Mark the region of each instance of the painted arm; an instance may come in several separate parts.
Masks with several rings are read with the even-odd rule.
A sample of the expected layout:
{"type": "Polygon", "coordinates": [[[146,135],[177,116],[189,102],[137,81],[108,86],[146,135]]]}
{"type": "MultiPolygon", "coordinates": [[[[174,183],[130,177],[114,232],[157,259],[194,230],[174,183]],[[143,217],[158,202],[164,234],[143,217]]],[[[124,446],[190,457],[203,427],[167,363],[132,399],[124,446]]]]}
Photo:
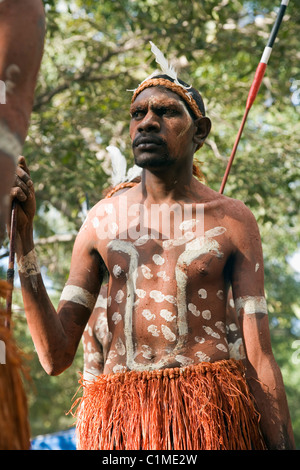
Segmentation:
{"type": "Polygon", "coordinates": [[[28,131],[38,73],[43,52],[45,29],[45,14],[42,0],[1,0],[0,5],[0,176],[1,180],[0,189],[0,245],[5,237],[5,226],[7,222],[9,207],[9,194],[13,184],[17,158],[22,152],[22,148],[28,131]]]}
{"type": "Polygon", "coordinates": [[[90,240],[90,234],[85,230],[81,230],[76,239],[73,250],[69,278],[61,296],[57,313],[47,294],[39,268],[34,249],[33,232],[33,219],[35,212],[35,200],[33,186],[24,157],[20,157],[17,170],[18,176],[16,184],[12,191],[12,196],[17,198],[18,202],[17,219],[17,236],[16,243],[17,259],[21,283],[24,306],[28,324],[41,364],[47,373],[51,375],[58,375],[71,365],[85,327],[95,303],[102,281],[102,261],[99,254],[94,250],[90,240]]]}
{"type": "Polygon", "coordinates": [[[273,354],[270,336],[267,306],[264,294],[264,283],[263,260],[259,230],[252,214],[243,205],[241,222],[238,222],[239,229],[236,233],[236,249],[232,275],[232,284],[235,306],[238,314],[246,352],[246,378],[256,402],[258,410],[261,416],[261,428],[268,450],[286,450],[295,448],[292,428],[282,376],[273,354]]]}

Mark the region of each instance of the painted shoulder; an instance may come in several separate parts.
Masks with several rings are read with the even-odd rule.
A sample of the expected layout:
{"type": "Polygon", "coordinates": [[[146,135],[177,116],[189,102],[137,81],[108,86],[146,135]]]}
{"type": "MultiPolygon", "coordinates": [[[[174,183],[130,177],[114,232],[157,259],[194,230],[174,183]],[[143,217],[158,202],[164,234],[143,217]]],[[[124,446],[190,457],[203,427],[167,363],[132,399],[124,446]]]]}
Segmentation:
{"type": "Polygon", "coordinates": [[[246,205],[243,201],[227,196],[216,191],[200,183],[202,187],[200,191],[201,195],[201,198],[204,203],[216,208],[222,210],[223,214],[240,222],[252,223],[256,223],[255,217],[250,209],[246,205]]]}

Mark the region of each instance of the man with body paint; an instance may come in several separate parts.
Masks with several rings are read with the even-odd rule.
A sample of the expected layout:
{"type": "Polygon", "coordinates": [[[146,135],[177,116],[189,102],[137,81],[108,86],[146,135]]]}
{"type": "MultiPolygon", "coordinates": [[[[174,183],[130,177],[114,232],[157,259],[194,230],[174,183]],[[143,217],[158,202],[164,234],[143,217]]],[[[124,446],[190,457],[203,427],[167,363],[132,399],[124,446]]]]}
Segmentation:
{"type": "MultiPolygon", "coordinates": [[[[130,134],[136,164],[143,168],[141,183],[108,201],[104,198],[92,208],[75,241],[69,277],[56,312],[47,295],[35,255],[33,238],[34,196],[32,187],[25,187],[19,210],[17,256],[27,321],[42,365],[49,375],[61,374],[71,364],[97,299],[106,270],[109,275],[107,298],[107,352],[102,374],[94,380],[83,382],[84,393],[79,405],[77,422],[78,448],[83,449],[294,449],[294,441],[282,377],[272,353],[264,288],[263,259],[259,232],[254,217],[243,203],[215,192],[193,177],[193,155],[203,144],[210,130],[210,120],[206,117],[202,99],[197,91],[178,80],[161,74],[145,80],[134,93],[131,106],[130,134]],[[238,316],[246,355],[244,363],[230,357],[226,331],[227,296],[230,286],[238,316]]],[[[17,171],[29,172],[23,157],[17,171]]]]}
{"type": "MultiPolygon", "coordinates": [[[[110,333],[108,325],[107,311],[108,283],[106,283],[102,286],[92,313],[87,324],[82,337],[84,364],[83,375],[84,380],[91,381],[95,381],[99,375],[103,374],[109,348],[110,338],[110,333]]],[[[224,326],[226,330],[226,340],[228,345],[229,357],[239,360],[245,360],[245,354],[244,347],[239,327],[231,290],[228,293],[226,309],[226,322],[224,326]]],[[[140,182],[140,177],[136,177],[134,180],[122,182],[109,189],[105,197],[110,198],[123,193],[140,182]]],[[[198,176],[202,181],[203,177],[197,170],[197,166],[194,162],[193,174],[198,176]]],[[[120,316],[117,313],[111,318],[116,324],[119,320],[120,316]]],[[[222,298],[224,294],[221,290],[217,295],[222,298]]]]}

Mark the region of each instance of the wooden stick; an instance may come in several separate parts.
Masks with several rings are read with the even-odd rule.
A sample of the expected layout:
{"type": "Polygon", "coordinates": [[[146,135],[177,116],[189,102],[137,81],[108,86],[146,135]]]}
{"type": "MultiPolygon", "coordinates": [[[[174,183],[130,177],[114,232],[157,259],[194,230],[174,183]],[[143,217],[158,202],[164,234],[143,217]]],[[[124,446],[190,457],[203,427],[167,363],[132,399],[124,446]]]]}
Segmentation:
{"type": "Polygon", "coordinates": [[[7,312],[6,327],[10,329],[10,322],[12,311],[12,298],[14,283],[14,276],[15,272],[14,267],[15,263],[16,241],[16,234],[17,212],[17,202],[13,199],[12,206],[11,216],[10,235],[10,242],[9,261],[7,273],[7,281],[11,288],[8,291],[6,301],[6,310],[7,312]]]}

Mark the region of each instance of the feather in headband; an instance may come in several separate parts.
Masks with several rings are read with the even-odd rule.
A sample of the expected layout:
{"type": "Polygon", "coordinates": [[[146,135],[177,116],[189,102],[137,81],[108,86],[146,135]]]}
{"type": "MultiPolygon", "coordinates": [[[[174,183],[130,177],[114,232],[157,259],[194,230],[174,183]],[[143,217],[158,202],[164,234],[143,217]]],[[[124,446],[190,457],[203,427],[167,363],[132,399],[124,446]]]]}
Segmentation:
{"type": "MultiPolygon", "coordinates": [[[[173,80],[175,84],[185,89],[191,88],[191,86],[185,86],[181,83],[179,82],[178,78],[177,73],[174,68],[168,61],[160,49],[151,41],[149,41],[151,46],[151,51],[154,55],[157,63],[160,67],[162,72],[173,80]]],[[[153,77],[157,74],[157,71],[156,71],[146,78],[141,84],[153,77]]]]}

